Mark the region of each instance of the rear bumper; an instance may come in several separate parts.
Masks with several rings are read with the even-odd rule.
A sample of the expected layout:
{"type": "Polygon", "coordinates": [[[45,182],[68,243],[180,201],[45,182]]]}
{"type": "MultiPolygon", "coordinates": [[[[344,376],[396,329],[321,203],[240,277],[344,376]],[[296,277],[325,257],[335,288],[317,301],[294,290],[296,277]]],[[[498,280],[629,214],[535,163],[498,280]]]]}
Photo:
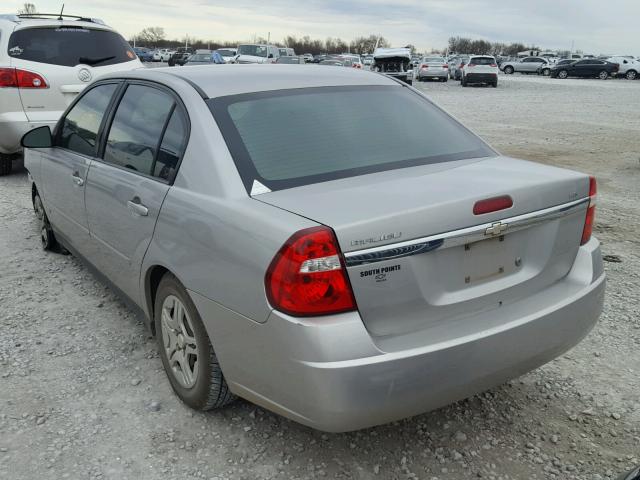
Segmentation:
{"type": "MultiPolygon", "coordinates": [[[[602,310],[605,282],[598,241],[594,239],[580,249],[573,270],[552,288],[562,290],[566,295],[545,296],[545,292],[537,292],[534,311],[514,309],[497,326],[449,341],[401,350],[382,351],[368,333],[357,313],[312,319],[295,319],[274,311],[265,324],[258,324],[192,292],[192,296],[212,340],[231,390],[244,398],[306,425],[325,431],[349,431],[389,422],[435,409],[500,384],[543,365],[576,345],[594,326],[602,310]]],[[[495,315],[500,317],[502,310],[497,308],[495,315]]]]}
{"type": "Polygon", "coordinates": [[[497,80],[497,74],[483,73],[466,73],[465,76],[468,83],[491,83],[497,80]]]}
{"type": "Polygon", "coordinates": [[[442,69],[438,70],[434,69],[430,69],[424,70],[420,69],[418,72],[418,78],[448,78],[449,73],[448,70],[442,69]]]}
{"type": "Polygon", "coordinates": [[[0,153],[7,154],[12,154],[21,151],[21,147],[20,143],[23,135],[29,131],[37,127],[48,125],[53,129],[57,121],[43,122],[30,122],[27,118],[23,111],[18,112],[8,112],[0,114],[0,153]]]}

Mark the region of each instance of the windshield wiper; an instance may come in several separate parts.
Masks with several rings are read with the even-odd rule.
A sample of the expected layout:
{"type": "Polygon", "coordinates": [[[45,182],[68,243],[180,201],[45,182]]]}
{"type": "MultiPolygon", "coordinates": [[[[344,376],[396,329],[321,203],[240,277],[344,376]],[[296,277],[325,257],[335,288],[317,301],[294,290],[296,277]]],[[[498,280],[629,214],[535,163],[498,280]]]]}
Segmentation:
{"type": "Polygon", "coordinates": [[[115,56],[109,56],[107,57],[97,58],[81,57],[78,59],[79,63],[86,64],[92,66],[94,66],[98,64],[115,58],[115,56]]]}

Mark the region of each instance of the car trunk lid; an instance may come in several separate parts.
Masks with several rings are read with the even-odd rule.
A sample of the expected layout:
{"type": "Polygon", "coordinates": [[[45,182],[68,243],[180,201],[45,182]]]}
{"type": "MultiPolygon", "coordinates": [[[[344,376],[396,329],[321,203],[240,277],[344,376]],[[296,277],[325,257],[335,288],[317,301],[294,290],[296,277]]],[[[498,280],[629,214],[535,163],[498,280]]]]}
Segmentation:
{"type": "Polygon", "coordinates": [[[256,199],[303,216],[333,228],[347,261],[348,273],[362,319],[370,333],[376,337],[387,337],[432,328],[442,332],[441,325],[473,322],[473,313],[499,308],[555,283],[569,272],[579,247],[587,204],[589,181],[586,175],[529,162],[500,157],[465,160],[395,170],[257,195],[256,199]],[[508,195],[514,203],[510,208],[480,215],[473,214],[474,205],[480,200],[508,195]]]}

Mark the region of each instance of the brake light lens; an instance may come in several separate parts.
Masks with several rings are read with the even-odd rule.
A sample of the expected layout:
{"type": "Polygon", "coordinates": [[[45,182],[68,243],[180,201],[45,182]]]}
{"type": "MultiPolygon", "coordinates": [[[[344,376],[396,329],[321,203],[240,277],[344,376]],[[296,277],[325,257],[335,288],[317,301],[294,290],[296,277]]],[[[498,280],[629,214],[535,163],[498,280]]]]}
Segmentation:
{"type": "Polygon", "coordinates": [[[267,298],[273,307],[287,314],[295,316],[319,316],[356,310],[356,304],[339,246],[333,230],[324,226],[301,230],[291,236],[272,260],[265,277],[265,286],[267,298]]]}
{"type": "Polygon", "coordinates": [[[477,65],[471,63],[467,65],[469,66],[467,67],[471,67],[469,68],[474,67],[477,65]]]}
{"type": "Polygon", "coordinates": [[[428,65],[426,64],[422,64],[420,68],[423,69],[427,69],[428,67],[428,65]]]}
{"type": "Polygon", "coordinates": [[[493,63],[489,66],[493,67],[497,67],[499,66],[495,63],[493,63]]]}
{"type": "Polygon", "coordinates": [[[490,198],[476,202],[473,208],[474,215],[480,215],[494,212],[510,208],[513,206],[513,201],[511,197],[507,195],[503,196],[490,198]]]}
{"type": "Polygon", "coordinates": [[[594,224],[595,220],[595,211],[597,196],[597,182],[595,176],[590,176],[589,179],[589,207],[588,205],[581,241],[581,245],[586,244],[591,238],[594,224]]]}
{"type": "Polygon", "coordinates": [[[443,65],[443,67],[444,69],[448,69],[450,67],[448,66],[450,65],[447,64],[443,65]]]}
{"type": "Polygon", "coordinates": [[[34,72],[12,68],[0,68],[0,87],[7,88],[15,88],[32,89],[49,88],[49,86],[44,78],[40,75],[34,72]]]}

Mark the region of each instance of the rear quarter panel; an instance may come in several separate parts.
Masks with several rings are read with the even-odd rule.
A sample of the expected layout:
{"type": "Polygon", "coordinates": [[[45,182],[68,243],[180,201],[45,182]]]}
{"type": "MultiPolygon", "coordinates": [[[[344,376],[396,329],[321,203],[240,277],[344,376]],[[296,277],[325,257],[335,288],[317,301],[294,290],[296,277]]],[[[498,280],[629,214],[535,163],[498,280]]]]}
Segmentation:
{"type": "MultiPolygon", "coordinates": [[[[172,272],[186,288],[220,304],[257,322],[265,322],[271,310],[265,296],[264,277],[271,260],[291,234],[300,229],[318,225],[310,220],[252,199],[246,191],[222,136],[207,106],[192,87],[182,88],[181,97],[189,113],[191,128],[190,139],[175,182],[169,191],[162,207],[151,243],[143,262],[141,274],[141,292],[145,292],[149,271],[158,264],[172,272]]],[[[152,319],[151,306],[141,299],[141,305],[152,319]]]]}

